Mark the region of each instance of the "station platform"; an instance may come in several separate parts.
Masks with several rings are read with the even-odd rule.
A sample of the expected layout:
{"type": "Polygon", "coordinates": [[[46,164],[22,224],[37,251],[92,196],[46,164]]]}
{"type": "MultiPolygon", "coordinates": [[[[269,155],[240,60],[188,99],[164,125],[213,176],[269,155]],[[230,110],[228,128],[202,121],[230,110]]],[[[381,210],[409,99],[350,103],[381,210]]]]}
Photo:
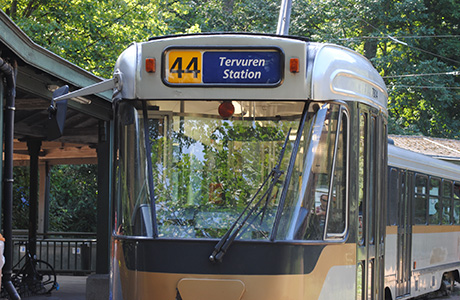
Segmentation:
{"type": "Polygon", "coordinates": [[[51,295],[33,296],[28,297],[24,297],[21,299],[34,300],[86,300],[86,284],[87,276],[76,276],[58,275],[57,280],[59,284],[59,291],[52,291],[51,295]]]}

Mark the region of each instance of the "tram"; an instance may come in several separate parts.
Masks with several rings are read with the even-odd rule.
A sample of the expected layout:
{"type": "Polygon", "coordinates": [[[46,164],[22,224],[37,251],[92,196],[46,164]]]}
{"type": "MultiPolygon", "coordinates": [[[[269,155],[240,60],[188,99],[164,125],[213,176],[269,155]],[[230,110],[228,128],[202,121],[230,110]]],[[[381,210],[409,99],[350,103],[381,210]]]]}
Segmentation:
{"type": "Polygon", "coordinates": [[[387,94],[384,82],[368,60],[355,52],[337,45],[315,43],[299,38],[251,34],[203,34],[154,38],[146,42],[133,44],[120,55],[115,68],[118,86],[114,93],[117,151],[112,287],[112,299],[158,299],[167,300],[214,299],[231,300],[274,299],[384,299],[384,261],[387,161],[387,94]]]}
{"type": "Polygon", "coordinates": [[[460,168],[455,165],[389,145],[388,165],[389,164],[388,180],[389,190],[385,253],[385,282],[387,297],[391,294],[392,298],[405,299],[418,296],[441,289],[446,287],[446,283],[453,286],[454,281],[459,282],[460,260],[460,168]]]}
{"type": "Polygon", "coordinates": [[[257,34],[200,34],[161,37],[133,44],[120,55],[111,80],[60,97],[75,97],[113,87],[113,101],[115,129],[113,208],[114,212],[111,287],[111,299],[208,300],[389,299],[405,299],[422,295],[443,287],[445,281],[459,281],[460,257],[460,170],[451,164],[400,149],[387,143],[387,94],[384,82],[368,60],[356,52],[336,45],[311,42],[302,38],[257,34]]]}

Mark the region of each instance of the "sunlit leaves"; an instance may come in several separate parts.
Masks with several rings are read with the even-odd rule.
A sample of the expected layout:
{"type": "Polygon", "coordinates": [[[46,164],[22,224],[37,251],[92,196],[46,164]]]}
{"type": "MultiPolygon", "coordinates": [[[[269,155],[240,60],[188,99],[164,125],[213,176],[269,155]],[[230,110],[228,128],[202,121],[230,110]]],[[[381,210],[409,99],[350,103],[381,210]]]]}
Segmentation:
{"type": "MultiPolygon", "coordinates": [[[[314,41],[336,43],[353,49],[368,57],[385,80],[389,90],[390,133],[400,132],[459,138],[460,118],[460,76],[448,75],[433,76],[395,77],[399,75],[443,73],[459,70],[460,44],[460,2],[448,0],[295,0],[292,6],[290,34],[308,37],[314,41]]],[[[252,32],[275,33],[280,1],[257,0],[100,0],[3,0],[0,5],[34,41],[83,68],[98,75],[111,78],[116,58],[132,41],[144,41],[153,36],[186,33],[213,32],[252,32]]]]}
{"type": "Polygon", "coordinates": [[[460,76],[446,73],[459,70],[460,44],[458,23],[460,25],[460,4],[456,1],[444,0],[440,1],[408,0],[334,0],[330,1],[312,0],[299,0],[294,2],[291,29],[291,33],[310,37],[315,41],[337,43],[353,49],[367,56],[385,79],[389,92],[389,132],[399,134],[419,134],[442,137],[460,138],[460,76]],[[398,75],[411,75],[405,78],[398,75]]]}

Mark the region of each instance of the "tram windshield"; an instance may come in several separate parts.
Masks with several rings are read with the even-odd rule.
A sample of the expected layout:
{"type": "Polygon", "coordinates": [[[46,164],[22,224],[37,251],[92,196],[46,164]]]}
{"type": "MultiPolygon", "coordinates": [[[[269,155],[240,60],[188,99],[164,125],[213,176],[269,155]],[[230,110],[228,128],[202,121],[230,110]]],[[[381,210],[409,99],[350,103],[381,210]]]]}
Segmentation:
{"type": "MultiPolygon", "coordinates": [[[[256,205],[251,200],[262,185],[261,194],[271,191],[237,238],[267,240],[271,235],[286,178],[286,171],[297,140],[298,147],[292,180],[288,187],[290,191],[295,189],[295,194],[302,193],[302,169],[307,166],[305,152],[310,144],[306,139],[312,139],[312,127],[315,123],[324,123],[326,119],[337,118],[337,106],[325,105],[321,111],[317,104],[309,110],[303,133],[298,132],[306,102],[270,101],[232,101],[233,114],[229,115],[222,111],[222,101],[121,101],[117,108],[118,128],[118,149],[116,226],[119,234],[127,235],[166,238],[221,238],[237,220],[246,207],[256,205]],[[279,162],[282,177],[274,184],[262,184],[279,162]],[[284,155],[279,155],[286,141],[284,155]],[[320,112],[322,120],[315,116],[320,112]]],[[[286,220],[294,218],[300,213],[297,201],[285,201],[285,212],[281,217],[282,238],[295,239],[286,220]]],[[[329,190],[331,176],[327,175],[317,193],[322,189],[329,190]]],[[[324,141],[335,146],[335,131],[328,135],[333,139],[324,141]]],[[[332,163],[328,163],[323,172],[330,174],[332,163]]],[[[334,189],[334,194],[341,193],[334,189]]],[[[313,206],[316,200],[311,200],[313,206]]]]}

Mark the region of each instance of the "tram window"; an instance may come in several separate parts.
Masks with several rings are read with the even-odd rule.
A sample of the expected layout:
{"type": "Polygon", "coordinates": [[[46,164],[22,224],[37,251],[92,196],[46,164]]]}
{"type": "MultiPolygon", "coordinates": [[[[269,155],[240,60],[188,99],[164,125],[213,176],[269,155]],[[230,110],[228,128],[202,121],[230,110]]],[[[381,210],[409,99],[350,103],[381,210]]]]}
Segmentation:
{"type": "Polygon", "coordinates": [[[386,125],[382,118],[380,118],[380,123],[383,124],[383,137],[380,141],[380,149],[383,149],[383,156],[380,152],[380,172],[384,172],[380,177],[379,181],[381,186],[380,198],[379,200],[381,204],[380,206],[381,216],[379,219],[380,224],[379,229],[380,240],[380,244],[384,244],[385,237],[386,233],[386,220],[387,210],[386,203],[388,198],[388,194],[386,178],[388,173],[387,166],[388,149],[387,145],[386,138],[388,134],[386,125]],[[385,184],[382,184],[382,180],[385,184]]]}
{"type": "Polygon", "coordinates": [[[442,193],[443,197],[448,198],[452,198],[452,181],[444,180],[443,181],[443,186],[442,193]]]}
{"type": "Polygon", "coordinates": [[[430,196],[434,196],[438,197],[440,194],[440,181],[439,179],[431,178],[430,181],[430,196]]]}
{"type": "Polygon", "coordinates": [[[345,114],[341,114],[341,105],[326,103],[309,105],[312,110],[311,116],[304,128],[300,145],[296,159],[296,168],[290,182],[276,239],[283,240],[322,240],[325,236],[325,229],[328,225],[328,236],[342,238],[346,227],[347,197],[346,193],[347,155],[348,121],[345,114]]]}
{"type": "Polygon", "coordinates": [[[343,234],[346,228],[347,202],[346,188],[347,162],[347,146],[348,124],[347,115],[343,112],[338,132],[339,134],[334,158],[336,162],[334,168],[332,190],[332,202],[329,203],[327,217],[328,217],[327,228],[327,234],[343,234]]]}
{"type": "Polygon", "coordinates": [[[427,210],[427,196],[426,198],[427,184],[428,180],[426,176],[418,175],[416,176],[415,193],[415,200],[414,204],[415,214],[414,216],[415,220],[415,224],[426,224],[427,222],[426,214],[427,210]]]}
{"type": "Polygon", "coordinates": [[[364,267],[365,261],[359,261],[357,265],[357,295],[356,299],[359,300],[363,300],[365,295],[365,276],[364,267]]]}
{"type": "MultiPolygon", "coordinates": [[[[399,224],[407,224],[407,218],[409,218],[407,208],[406,209],[408,196],[407,193],[407,179],[406,170],[401,170],[399,178],[400,178],[400,182],[399,186],[400,192],[399,206],[398,206],[400,213],[401,211],[400,215],[399,224]]],[[[395,215],[399,214],[395,211],[395,215]]]]}
{"type": "Polygon", "coordinates": [[[389,195],[388,204],[388,212],[387,225],[396,225],[397,221],[397,215],[400,192],[401,188],[399,184],[399,173],[397,168],[391,168],[389,174],[389,178],[388,191],[389,195]]]}
{"type": "Polygon", "coordinates": [[[368,265],[368,271],[367,290],[367,299],[370,300],[374,300],[374,293],[375,289],[374,287],[375,279],[374,281],[375,271],[375,265],[374,263],[375,259],[373,258],[369,260],[368,265]]]}
{"type": "Polygon", "coordinates": [[[366,178],[367,174],[365,171],[366,162],[367,140],[367,113],[361,113],[360,115],[359,136],[359,175],[359,200],[358,207],[359,211],[358,220],[358,242],[360,246],[364,245],[365,239],[365,227],[364,225],[366,221],[365,215],[365,211],[366,187],[366,178]]]}
{"type": "MultiPolygon", "coordinates": [[[[123,235],[152,236],[157,229],[159,238],[221,238],[252,199],[275,166],[281,160],[280,170],[286,172],[305,102],[271,102],[233,101],[237,111],[232,118],[222,118],[218,113],[219,101],[195,101],[148,101],[145,112],[141,101],[121,101],[117,113],[119,133],[118,192],[121,204],[117,213],[117,221],[122,225],[120,231],[123,235]],[[151,161],[156,214],[156,222],[152,221],[151,200],[147,176],[149,159],[151,161]],[[286,140],[285,156],[279,155],[286,140]],[[148,159],[144,150],[149,148],[151,155],[148,159]],[[148,135],[148,146],[144,133],[148,135]],[[144,124],[145,116],[149,120],[144,124]]],[[[238,239],[268,239],[275,216],[285,174],[272,188],[269,201],[263,202],[264,214],[254,214],[258,219],[253,221],[247,230],[243,230],[238,239]]],[[[265,184],[258,195],[263,195],[270,184],[265,184]]]]}
{"type": "Polygon", "coordinates": [[[418,195],[416,195],[415,198],[415,224],[426,224],[426,198],[418,195]]]}
{"type": "Polygon", "coordinates": [[[420,194],[425,195],[426,193],[427,179],[425,176],[417,175],[416,177],[416,181],[415,192],[416,194],[420,194]]]}
{"type": "Polygon", "coordinates": [[[442,214],[441,208],[442,210],[441,205],[439,197],[440,195],[440,180],[438,179],[432,178],[430,179],[430,183],[429,196],[430,194],[429,201],[428,216],[429,224],[440,224],[441,220],[441,212],[442,214]]]}
{"type": "Polygon", "coordinates": [[[443,180],[442,187],[442,217],[443,215],[441,222],[445,225],[450,224],[452,223],[451,216],[452,196],[452,183],[451,181],[443,180]]]}
{"type": "Polygon", "coordinates": [[[375,213],[376,208],[375,204],[377,200],[377,178],[376,174],[377,166],[377,157],[376,153],[377,141],[377,130],[376,117],[372,115],[370,125],[370,130],[369,134],[370,140],[369,163],[368,162],[369,178],[369,197],[367,203],[368,220],[367,223],[368,228],[367,228],[369,244],[374,244],[375,238],[375,232],[376,222],[375,218],[376,212],[375,213]]]}
{"type": "Polygon", "coordinates": [[[454,206],[453,213],[454,223],[458,225],[459,223],[460,225],[460,185],[459,183],[455,183],[454,187],[453,196],[453,200],[454,206]]]}

